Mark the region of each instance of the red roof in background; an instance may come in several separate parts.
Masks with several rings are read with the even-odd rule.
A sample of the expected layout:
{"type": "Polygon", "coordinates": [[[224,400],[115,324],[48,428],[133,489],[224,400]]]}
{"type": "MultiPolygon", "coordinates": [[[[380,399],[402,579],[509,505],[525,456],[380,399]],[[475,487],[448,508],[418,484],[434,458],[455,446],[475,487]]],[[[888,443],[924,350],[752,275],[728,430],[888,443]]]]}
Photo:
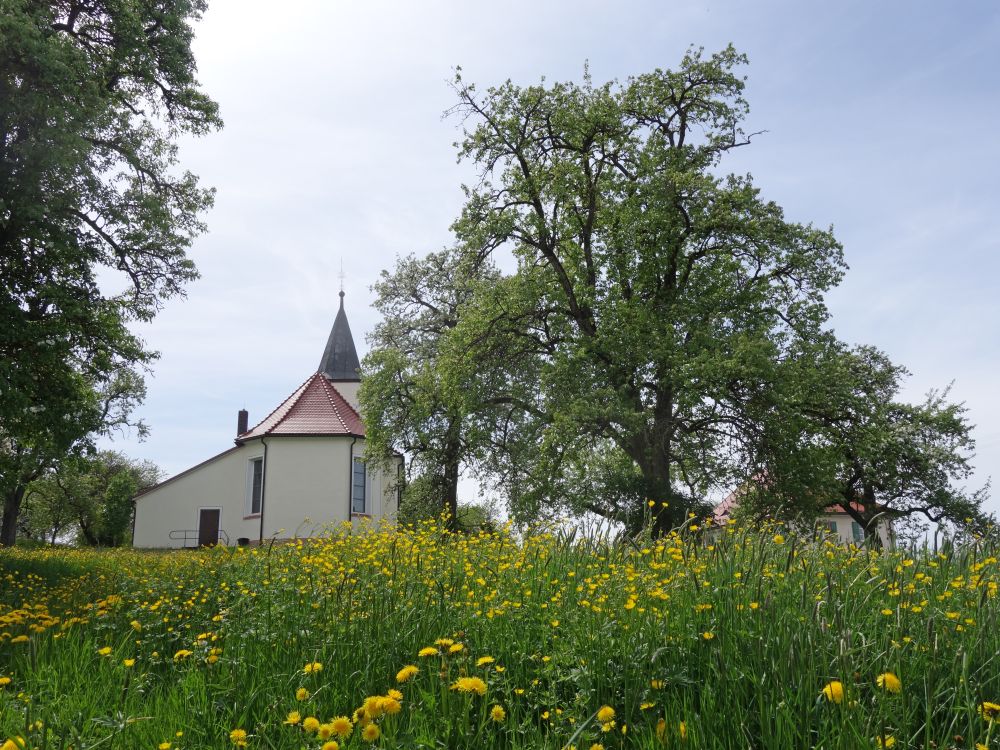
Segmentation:
{"type": "Polygon", "coordinates": [[[256,426],[237,437],[238,441],[273,435],[293,435],[297,436],[320,435],[343,435],[364,437],[365,429],[360,417],[324,374],[317,372],[298,388],[281,404],[256,426]]]}

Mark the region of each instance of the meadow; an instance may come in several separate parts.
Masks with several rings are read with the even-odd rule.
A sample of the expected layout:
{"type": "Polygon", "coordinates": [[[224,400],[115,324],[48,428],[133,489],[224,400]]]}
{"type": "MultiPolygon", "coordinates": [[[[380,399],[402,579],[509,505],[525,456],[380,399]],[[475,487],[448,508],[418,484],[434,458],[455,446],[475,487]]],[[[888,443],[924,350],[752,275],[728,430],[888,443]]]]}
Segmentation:
{"type": "Polygon", "coordinates": [[[328,750],[354,748],[1000,748],[1000,551],[982,542],[940,552],[881,552],[837,546],[817,533],[805,539],[779,527],[746,529],[729,526],[711,543],[687,530],[656,541],[610,541],[558,531],[462,536],[430,523],[417,528],[381,529],[264,547],[152,553],[54,549],[0,551],[0,741],[4,750],[258,748],[328,750]]]}

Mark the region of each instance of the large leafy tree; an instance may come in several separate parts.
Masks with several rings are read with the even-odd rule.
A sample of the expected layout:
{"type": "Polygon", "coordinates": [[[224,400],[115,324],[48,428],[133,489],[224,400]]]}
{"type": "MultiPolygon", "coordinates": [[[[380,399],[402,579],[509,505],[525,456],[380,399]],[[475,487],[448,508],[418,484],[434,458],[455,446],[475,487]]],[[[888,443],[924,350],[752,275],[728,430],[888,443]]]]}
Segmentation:
{"type": "Polygon", "coordinates": [[[883,520],[920,529],[928,523],[951,524],[967,531],[984,532],[991,521],[981,508],[988,488],[971,491],[962,484],[971,477],[975,443],[964,405],[949,401],[949,389],[930,392],[922,403],[906,403],[900,392],[908,371],[892,362],[884,352],[869,346],[850,348],[828,337],[815,342],[816,356],[790,360],[784,365],[798,371],[789,377],[799,386],[786,394],[789,400],[778,404],[775,419],[765,420],[755,481],[745,487],[748,508],[779,509],[790,514],[816,515],[826,506],[837,502],[862,527],[870,543],[879,543],[878,524],[883,520]]]}
{"type": "Polygon", "coordinates": [[[92,456],[83,456],[62,461],[58,467],[49,471],[28,486],[19,523],[20,528],[30,536],[54,543],[74,531],[84,544],[105,546],[118,546],[128,541],[134,510],[134,496],[139,491],[155,484],[161,476],[159,468],[151,462],[132,459],[116,451],[101,451],[92,456]]]}
{"type": "Polygon", "coordinates": [[[192,24],[204,10],[204,0],[0,0],[0,278],[0,495],[4,500],[0,545],[13,543],[18,511],[27,484],[68,453],[86,451],[95,435],[128,423],[128,412],[141,394],[141,371],[155,356],[127,329],[130,321],[151,319],[165,300],[180,293],[197,272],[186,254],[193,238],[204,229],[198,216],[211,204],[212,192],[199,187],[195,175],[176,169],[177,135],[200,134],[221,125],[215,104],[199,90],[191,48],[192,24]]]}
{"type": "Polygon", "coordinates": [[[816,338],[827,315],[822,296],[843,274],[842,250],[829,232],[786,220],[780,207],[763,199],[749,176],[722,175],[724,156],[751,141],[741,128],[747,110],[739,68],[745,58],[730,48],[709,56],[690,51],[676,71],[659,70],[618,83],[519,87],[509,82],[481,93],[459,78],[455,86],[467,129],[459,152],[482,170],[455,228],[461,246],[483,254],[512,251],[518,268],[507,282],[508,307],[483,305],[460,326],[472,360],[494,352],[494,333],[509,341],[515,334],[523,349],[541,357],[535,400],[521,411],[523,444],[514,455],[519,478],[508,485],[513,496],[532,485],[572,503],[572,488],[591,485],[589,509],[614,517],[639,518],[646,498],[654,500],[653,527],[660,534],[679,522],[711,486],[729,484],[743,469],[761,430],[758,418],[783,389],[781,362],[796,351],[796,341],[816,338]],[[613,481],[605,482],[593,472],[595,454],[613,481]]]}
{"type": "Polygon", "coordinates": [[[491,265],[449,249],[417,258],[412,255],[399,259],[392,272],[385,271],[376,285],[376,308],[384,316],[369,338],[372,348],[363,365],[363,383],[360,398],[367,425],[366,450],[371,458],[386,460],[396,451],[406,454],[409,483],[403,500],[448,511],[453,523],[458,518],[458,484],[462,469],[470,464],[476,448],[471,442],[468,401],[460,391],[469,384],[467,374],[458,375],[442,367],[447,337],[457,324],[463,307],[479,284],[495,281],[497,273],[491,265]]]}

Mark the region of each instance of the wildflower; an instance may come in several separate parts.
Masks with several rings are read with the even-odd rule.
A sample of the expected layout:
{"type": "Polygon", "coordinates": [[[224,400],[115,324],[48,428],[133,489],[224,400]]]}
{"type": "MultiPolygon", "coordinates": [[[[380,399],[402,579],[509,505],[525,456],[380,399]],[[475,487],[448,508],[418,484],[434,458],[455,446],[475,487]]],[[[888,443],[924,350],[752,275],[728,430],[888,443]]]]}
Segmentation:
{"type": "Polygon", "coordinates": [[[500,723],[504,721],[506,717],[506,713],[503,707],[499,705],[494,705],[490,711],[490,716],[493,721],[497,723],[500,723]]]}
{"type": "MultiPolygon", "coordinates": [[[[22,634],[14,637],[10,641],[11,644],[16,644],[28,642],[29,639],[27,635],[22,634]]],[[[9,739],[8,742],[12,742],[9,739]]]]}
{"type": "Polygon", "coordinates": [[[174,661],[180,661],[192,655],[192,651],[186,649],[182,649],[177,651],[173,657],[174,661]]]}
{"type": "Polygon", "coordinates": [[[351,734],[353,730],[353,725],[350,719],[345,716],[337,716],[330,722],[334,733],[343,739],[347,739],[351,734]]]}
{"type": "Polygon", "coordinates": [[[485,695],[487,688],[486,683],[481,679],[477,677],[459,677],[450,689],[466,693],[475,693],[481,696],[485,695]]]}
{"type": "Polygon", "coordinates": [[[435,645],[445,647],[449,647],[455,643],[454,639],[446,638],[440,638],[435,641],[435,645]]]}
{"type": "Polygon", "coordinates": [[[132,620],[130,624],[133,630],[137,632],[141,632],[142,626],[140,622],[136,620],[132,620]]]}
{"type": "Polygon", "coordinates": [[[478,659],[475,666],[480,667],[485,666],[494,663],[494,658],[490,656],[483,656],[478,659]]]}
{"type": "Polygon", "coordinates": [[[98,649],[97,653],[102,656],[108,656],[112,653],[112,648],[108,646],[98,649]]]}
{"type": "Polygon", "coordinates": [[[4,677],[0,677],[0,688],[6,687],[7,685],[11,684],[12,681],[10,677],[2,676],[4,677]]]}
{"type": "Polygon", "coordinates": [[[785,542],[785,538],[784,536],[780,534],[776,534],[773,538],[774,543],[780,545],[784,543],[785,542]]]}
{"type": "Polygon", "coordinates": [[[658,739],[662,741],[664,738],[666,730],[666,720],[662,717],[658,719],[655,729],[656,735],[658,739]]]}
{"type": "Polygon", "coordinates": [[[292,711],[288,713],[286,720],[282,723],[289,725],[298,725],[301,721],[301,714],[297,711],[292,711]]]}
{"type": "Polygon", "coordinates": [[[605,748],[603,744],[598,743],[594,743],[590,746],[589,750],[605,750],[605,748]]]}
{"type": "Polygon", "coordinates": [[[328,723],[322,723],[317,730],[316,734],[318,739],[322,741],[329,740],[333,733],[332,725],[328,723]]]}
{"type": "Polygon", "coordinates": [[[389,689],[386,694],[388,697],[396,699],[397,701],[401,701],[403,699],[403,695],[400,691],[393,689],[389,689]]]}
{"type": "Polygon", "coordinates": [[[302,671],[306,674],[311,674],[321,672],[323,668],[322,664],[318,662],[313,662],[305,665],[302,671]]]}
{"type": "Polygon", "coordinates": [[[893,610],[888,608],[885,608],[881,610],[881,614],[885,616],[890,616],[894,614],[893,610]]]}
{"type": "Polygon", "coordinates": [[[843,684],[837,680],[827,683],[822,690],[822,693],[828,701],[839,704],[843,701],[844,693],[843,684]]]}
{"type": "Polygon", "coordinates": [[[320,726],[319,720],[315,717],[310,716],[305,718],[302,723],[302,727],[305,732],[311,734],[317,732],[320,726]]]}
{"type": "Polygon", "coordinates": [[[3,745],[0,745],[0,750],[23,750],[26,746],[26,742],[21,736],[15,736],[14,738],[6,740],[3,745]]]}
{"type": "Polygon", "coordinates": [[[401,710],[401,704],[399,700],[390,696],[385,696],[381,702],[381,707],[385,714],[390,715],[398,714],[401,710]]]}
{"type": "Polygon", "coordinates": [[[301,687],[297,689],[295,696],[297,701],[304,701],[309,699],[310,693],[305,687],[301,687]]]}
{"type": "Polygon", "coordinates": [[[406,665],[396,675],[396,679],[397,683],[402,683],[406,682],[416,675],[420,671],[418,667],[414,665],[406,665]]]}
{"type": "Polygon", "coordinates": [[[247,732],[240,728],[231,730],[230,735],[230,741],[237,747],[247,747],[247,732]]]}
{"type": "Polygon", "coordinates": [[[982,718],[988,722],[992,722],[1000,716],[1000,704],[987,701],[983,701],[976,710],[982,718]]]}
{"type": "Polygon", "coordinates": [[[877,747],[882,748],[890,748],[894,746],[896,741],[893,735],[887,735],[883,736],[881,735],[876,738],[876,743],[877,747]]]}
{"type": "Polygon", "coordinates": [[[429,657],[437,655],[440,653],[438,649],[432,646],[430,646],[421,649],[418,653],[418,657],[429,657]]]}
{"type": "Polygon", "coordinates": [[[687,740],[687,730],[686,723],[682,720],[679,724],[679,734],[682,740],[687,740]]]}
{"type": "Polygon", "coordinates": [[[370,724],[366,725],[362,731],[362,738],[369,742],[374,742],[381,736],[381,731],[378,725],[371,722],[370,724]]]}
{"type": "Polygon", "coordinates": [[[598,722],[605,724],[611,721],[615,716],[615,710],[611,707],[607,705],[603,705],[598,711],[596,715],[598,722]]]}
{"type": "Polygon", "coordinates": [[[158,750],[171,750],[172,746],[172,743],[168,741],[163,741],[158,746],[158,750]]]}
{"type": "Polygon", "coordinates": [[[897,676],[891,672],[887,672],[879,675],[876,679],[877,686],[891,693],[899,694],[902,691],[901,682],[897,676]]]}
{"type": "Polygon", "coordinates": [[[655,707],[656,703],[647,701],[640,704],[640,711],[645,711],[655,707]]]}
{"type": "Polygon", "coordinates": [[[326,742],[322,745],[321,750],[340,750],[340,745],[335,741],[331,740],[326,742]]]}
{"type": "Polygon", "coordinates": [[[713,632],[707,631],[702,633],[702,638],[707,641],[710,640],[714,639],[715,636],[713,632]]]}
{"type": "Polygon", "coordinates": [[[460,643],[455,643],[448,647],[449,653],[458,653],[464,650],[464,645],[460,643]]]}
{"type": "Polygon", "coordinates": [[[123,664],[125,668],[129,668],[133,667],[136,661],[134,658],[127,658],[123,660],[123,664]]]}

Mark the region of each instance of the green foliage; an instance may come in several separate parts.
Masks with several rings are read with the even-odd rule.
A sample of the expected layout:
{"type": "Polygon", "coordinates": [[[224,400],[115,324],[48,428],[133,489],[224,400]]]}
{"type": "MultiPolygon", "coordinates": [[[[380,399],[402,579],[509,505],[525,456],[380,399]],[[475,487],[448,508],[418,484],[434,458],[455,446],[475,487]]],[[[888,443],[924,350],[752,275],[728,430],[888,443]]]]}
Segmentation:
{"type": "MultiPolygon", "coordinates": [[[[876,551],[844,547],[780,528],[726,528],[710,547],[685,533],[639,544],[552,530],[527,533],[519,540],[499,534],[451,534],[435,524],[414,529],[387,529],[281,546],[163,553],[56,549],[0,551],[0,675],[0,737],[24,736],[28,747],[62,750],[73,748],[233,747],[230,731],[246,730],[250,748],[318,750],[324,741],[303,731],[301,719],[349,716],[369,697],[401,692],[401,712],[374,717],[383,735],[375,747],[564,749],[601,743],[607,750],[828,748],[834,750],[878,748],[877,737],[892,736],[895,748],[997,747],[999,726],[983,717],[983,702],[1000,703],[996,656],[1000,649],[1000,565],[995,540],[931,550],[876,551]],[[486,695],[463,694],[449,688],[460,677],[482,678],[486,695]],[[614,709],[615,726],[604,732],[594,716],[605,705],[614,709]],[[837,680],[844,700],[833,703],[822,691],[837,680]],[[401,684],[395,677],[406,664],[420,669],[401,684]],[[886,672],[898,680],[899,693],[884,688],[886,672]],[[489,718],[494,704],[505,709],[502,723],[489,718]],[[417,656],[441,638],[440,654],[417,656]]],[[[358,725],[340,747],[369,748],[358,725]]]]}
{"type": "Polygon", "coordinates": [[[53,542],[76,536],[83,544],[99,546],[119,546],[130,541],[135,493],[156,483],[162,474],[153,462],[136,460],[114,451],[103,451],[91,456],[65,460],[28,486],[21,514],[20,525],[22,532],[33,538],[53,542]]]}
{"type": "Polygon", "coordinates": [[[176,170],[176,137],[183,133],[202,134],[221,125],[215,104],[199,90],[191,48],[192,22],[205,10],[204,0],[112,0],[53,2],[2,0],[0,7],[0,235],[0,274],[5,282],[0,293],[0,494],[5,502],[0,543],[12,543],[18,509],[25,485],[67,454],[86,451],[94,435],[123,426],[143,392],[141,372],[155,357],[128,328],[129,321],[151,319],[166,299],[182,293],[183,285],[198,275],[185,251],[204,228],[198,217],[212,204],[212,192],[199,187],[194,175],[176,170]]]}
{"type": "MultiPolygon", "coordinates": [[[[523,87],[508,82],[481,94],[458,77],[456,109],[469,123],[459,153],[482,170],[454,227],[462,249],[479,256],[512,251],[518,267],[497,292],[470,300],[455,330],[456,348],[483,373],[488,389],[507,399],[518,411],[510,422],[494,421],[487,431],[495,435],[511,422],[518,427],[511,448],[487,460],[515,506],[547,503],[621,518],[621,509],[600,492],[609,464],[621,467],[615,486],[628,486],[636,468],[643,482],[631,495],[629,518],[638,519],[646,498],[655,498],[658,534],[677,524],[710,489],[728,486],[744,473],[761,427],[757,418],[785,386],[779,363],[820,332],[827,315],[822,295],[842,277],[842,250],[830,232],[787,221],[778,205],[763,199],[749,175],[721,175],[727,153],[751,142],[741,127],[748,110],[738,69],[746,59],[730,47],[712,56],[690,51],[676,71],[661,70],[605,85],[563,83],[523,87]],[[533,396],[526,402],[518,381],[518,366],[536,373],[533,396]],[[594,477],[594,454],[609,457],[594,477]]],[[[484,392],[471,387],[466,392],[475,400],[484,392]]]]}
{"type": "Polygon", "coordinates": [[[948,402],[948,389],[930,392],[923,403],[911,404],[901,400],[900,391],[907,372],[874,347],[849,348],[829,338],[816,345],[817,356],[790,360],[785,366],[799,369],[790,379],[800,386],[776,410],[776,418],[764,422],[772,427],[761,442],[758,477],[766,479],[748,485],[747,501],[753,505],[812,515],[837,500],[873,540],[879,518],[912,527],[911,533],[921,533],[928,522],[949,524],[966,532],[984,534],[991,521],[981,508],[989,486],[971,492],[960,485],[972,475],[971,460],[976,446],[964,405],[948,402]]]}

